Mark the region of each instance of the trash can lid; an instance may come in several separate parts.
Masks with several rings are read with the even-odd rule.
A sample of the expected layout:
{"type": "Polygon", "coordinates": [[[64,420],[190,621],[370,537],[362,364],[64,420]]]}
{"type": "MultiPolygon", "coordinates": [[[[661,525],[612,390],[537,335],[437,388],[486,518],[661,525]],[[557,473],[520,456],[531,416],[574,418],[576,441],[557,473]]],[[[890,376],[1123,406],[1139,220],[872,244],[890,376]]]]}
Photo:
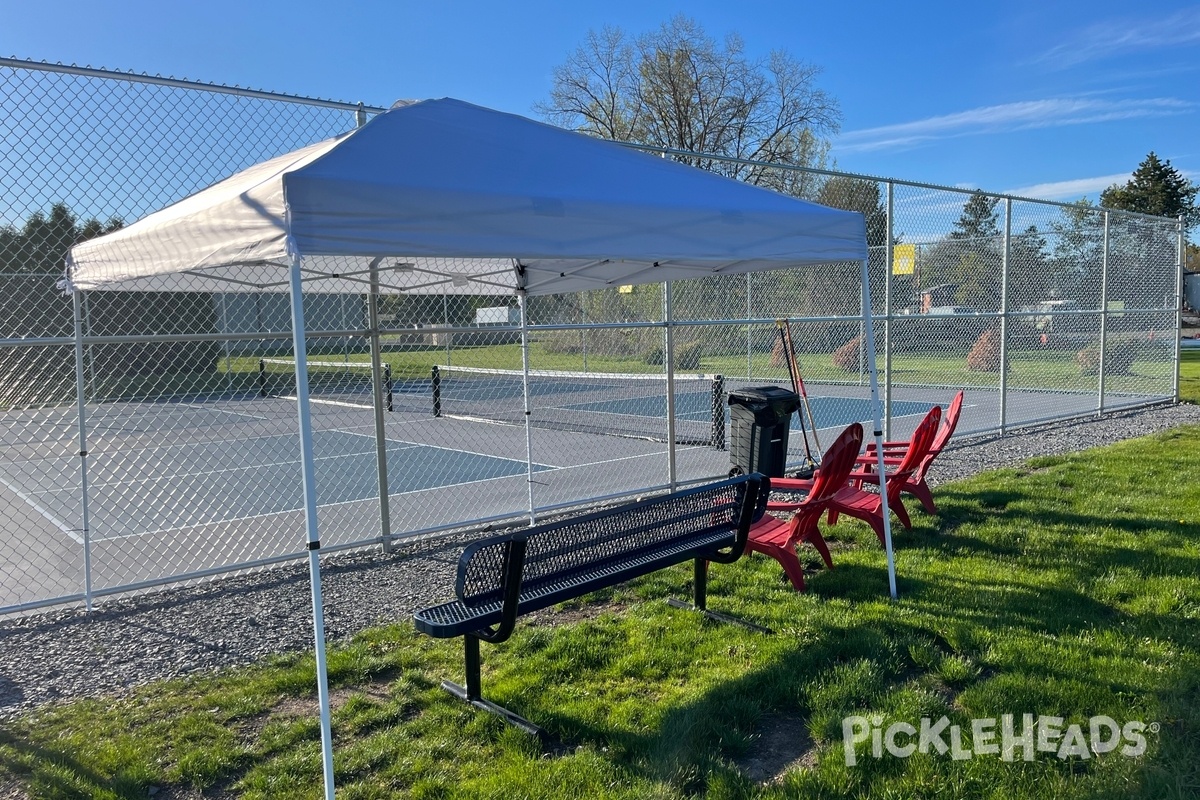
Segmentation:
{"type": "Polygon", "coordinates": [[[778,415],[789,415],[799,407],[800,399],[796,393],[788,389],[773,385],[765,385],[756,387],[746,387],[728,392],[727,402],[731,406],[739,406],[757,410],[763,410],[770,409],[778,415]]]}

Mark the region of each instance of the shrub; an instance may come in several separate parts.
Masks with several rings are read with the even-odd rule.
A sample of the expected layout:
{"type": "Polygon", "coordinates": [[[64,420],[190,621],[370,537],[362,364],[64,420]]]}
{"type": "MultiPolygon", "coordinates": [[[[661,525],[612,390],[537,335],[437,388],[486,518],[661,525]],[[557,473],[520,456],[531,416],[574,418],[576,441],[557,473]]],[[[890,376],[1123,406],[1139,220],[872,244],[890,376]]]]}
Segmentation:
{"type": "Polygon", "coordinates": [[[774,337],[774,344],[772,348],[769,363],[772,368],[782,368],[786,366],[786,362],[785,349],[782,340],[778,337],[774,337]]]}
{"type": "MultiPolygon", "coordinates": [[[[1110,374],[1125,375],[1131,374],[1136,351],[1132,341],[1119,341],[1114,339],[1110,341],[1109,345],[1106,350],[1106,372],[1110,374]]],[[[1092,344],[1082,349],[1076,353],[1076,362],[1079,366],[1083,375],[1095,375],[1099,374],[1100,358],[1100,349],[1098,344],[1092,344]]]]}
{"type": "Polygon", "coordinates": [[[967,357],[967,370],[974,371],[995,372],[1000,370],[1001,362],[1000,333],[995,329],[990,329],[983,332],[975,342],[967,357]]]}
{"type": "Polygon", "coordinates": [[[849,372],[858,372],[860,364],[861,337],[855,337],[844,344],[833,353],[832,361],[835,366],[849,372]]]}
{"type": "Polygon", "coordinates": [[[690,342],[679,345],[675,348],[675,366],[680,369],[699,369],[701,365],[703,347],[699,341],[696,342],[690,342]]]}
{"type": "Polygon", "coordinates": [[[660,344],[649,348],[642,353],[642,361],[649,365],[664,365],[664,349],[660,344]]]}

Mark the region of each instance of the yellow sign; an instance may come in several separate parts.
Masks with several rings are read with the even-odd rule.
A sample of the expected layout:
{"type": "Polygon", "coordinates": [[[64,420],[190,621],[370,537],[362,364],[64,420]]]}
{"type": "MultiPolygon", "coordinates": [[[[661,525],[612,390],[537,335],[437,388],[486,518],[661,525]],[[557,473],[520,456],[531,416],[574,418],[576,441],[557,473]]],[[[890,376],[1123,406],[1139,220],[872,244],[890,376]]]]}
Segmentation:
{"type": "Polygon", "coordinates": [[[621,294],[632,294],[633,290],[633,285],[622,285],[618,287],[618,292],[621,294]]]}
{"type": "Polygon", "coordinates": [[[897,244],[893,246],[893,252],[892,275],[913,275],[915,270],[916,253],[915,244],[897,244]]]}

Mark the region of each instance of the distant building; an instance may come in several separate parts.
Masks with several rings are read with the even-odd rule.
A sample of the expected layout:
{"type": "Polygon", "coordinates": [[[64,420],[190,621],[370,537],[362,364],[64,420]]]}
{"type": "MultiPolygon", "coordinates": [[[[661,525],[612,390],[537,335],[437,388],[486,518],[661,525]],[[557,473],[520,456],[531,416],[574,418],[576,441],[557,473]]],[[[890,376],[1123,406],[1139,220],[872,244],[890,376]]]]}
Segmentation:
{"type": "Polygon", "coordinates": [[[520,325],[520,309],[501,305],[500,307],[485,307],[476,309],[475,324],[479,326],[498,325],[520,325]]]}
{"type": "Polygon", "coordinates": [[[920,291],[920,313],[929,313],[932,308],[954,305],[955,296],[960,284],[949,283],[928,287],[920,291]]]}

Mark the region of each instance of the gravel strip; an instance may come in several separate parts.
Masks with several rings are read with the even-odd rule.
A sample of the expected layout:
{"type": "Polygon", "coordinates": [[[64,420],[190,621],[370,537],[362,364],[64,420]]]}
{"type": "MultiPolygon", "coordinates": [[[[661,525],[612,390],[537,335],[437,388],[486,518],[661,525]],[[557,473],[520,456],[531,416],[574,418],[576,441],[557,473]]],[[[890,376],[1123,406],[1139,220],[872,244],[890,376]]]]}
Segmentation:
{"type": "MultiPolygon", "coordinates": [[[[218,580],[210,583],[103,602],[89,617],[80,607],[0,620],[0,718],[7,718],[43,705],[82,697],[119,695],[133,687],[160,679],[213,672],[227,667],[254,662],[272,654],[309,651],[312,647],[310,595],[306,562],[218,580]]],[[[367,627],[406,620],[414,609],[449,596],[454,566],[467,536],[406,545],[388,556],[377,552],[326,556],[322,570],[327,638],[344,639],[367,627]]],[[[1034,456],[1067,453],[1153,433],[1185,424],[1200,424],[1200,406],[1182,405],[1155,407],[1022,431],[1014,434],[963,439],[945,450],[928,476],[932,484],[1022,462],[1034,456]]]]}

